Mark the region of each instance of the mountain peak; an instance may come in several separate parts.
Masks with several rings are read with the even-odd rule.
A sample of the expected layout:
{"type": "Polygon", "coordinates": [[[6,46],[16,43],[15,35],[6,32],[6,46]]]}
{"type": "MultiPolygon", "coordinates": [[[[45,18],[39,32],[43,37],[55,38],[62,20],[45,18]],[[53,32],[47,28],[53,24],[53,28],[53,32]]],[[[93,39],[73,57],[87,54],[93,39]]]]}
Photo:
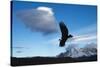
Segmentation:
{"type": "Polygon", "coordinates": [[[95,47],[96,45],[95,44],[93,45],[93,43],[90,44],[88,44],[86,46],[82,48],[80,48],[76,46],[74,44],[73,45],[70,45],[66,48],[66,51],[62,53],[60,53],[59,55],[57,55],[57,57],[72,57],[72,58],[82,57],[82,56],[87,56],[87,57],[92,55],[96,55],[97,54],[97,48],[95,47]],[[90,45],[91,45],[91,46],[90,45]],[[94,46],[94,47],[93,47],[94,46]]]}

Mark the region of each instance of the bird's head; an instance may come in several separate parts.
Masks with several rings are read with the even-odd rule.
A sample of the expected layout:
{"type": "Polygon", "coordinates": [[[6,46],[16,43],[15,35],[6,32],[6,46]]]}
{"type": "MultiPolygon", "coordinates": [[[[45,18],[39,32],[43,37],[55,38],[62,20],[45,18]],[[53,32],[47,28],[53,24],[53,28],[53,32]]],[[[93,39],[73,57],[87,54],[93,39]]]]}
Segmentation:
{"type": "Polygon", "coordinates": [[[67,37],[71,38],[74,36],[70,35],[67,37]]]}

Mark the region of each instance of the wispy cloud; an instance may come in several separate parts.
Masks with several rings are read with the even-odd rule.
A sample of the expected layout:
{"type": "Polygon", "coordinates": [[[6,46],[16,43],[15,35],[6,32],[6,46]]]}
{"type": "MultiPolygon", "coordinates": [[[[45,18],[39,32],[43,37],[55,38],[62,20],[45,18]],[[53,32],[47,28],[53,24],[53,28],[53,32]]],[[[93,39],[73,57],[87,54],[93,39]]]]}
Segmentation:
{"type": "Polygon", "coordinates": [[[43,6],[42,6],[35,8],[31,9],[21,10],[16,12],[17,17],[21,19],[23,22],[31,31],[36,32],[42,32],[44,34],[48,34],[57,32],[56,20],[54,16],[54,12],[53,12],[52,8],[47,7],[43,6]]]}
{"type": "Polygon", "coordinates": [[[22,53],[22,51],[16,51],[16,53],[22,53]]]}
{"type": "MultiPolygon", "coordinates": [[[[66,44],[73,44],[86,43],[87,41],[87,43],[92,41],[93,40],[97,39],[97,36],[95,35],[82,35],[78,36],[75,36],[67,41],[66,40],[66,44]]],[[[48,42],[54,45],[59,45],[59,38],[56,38],[51,40],[48,42]]]]}
{"type": "Polygon", "coordinates": [[[73,37],[73,39],[72,40],[76,42],[80,41],[84,41],[96,39],[98,37],[94,35],[80,35],[82,36],[77,36],[73,37]]]}
{"type": "Polygon", "coordinates": [[[68,43],[76,43],[74,44],[83,43],[88,43],[92,41],[92,40],[96,40],[97,38],[97,36],[95,35],[79,35],[81,36],[76,36],[69,40],[68,43]]]}
{"type": "Polygon", "coordinates": [[[16,46],[18,47],[12,47],[15,49],[23,49],[25,47],[20,47],[16,46]]]}

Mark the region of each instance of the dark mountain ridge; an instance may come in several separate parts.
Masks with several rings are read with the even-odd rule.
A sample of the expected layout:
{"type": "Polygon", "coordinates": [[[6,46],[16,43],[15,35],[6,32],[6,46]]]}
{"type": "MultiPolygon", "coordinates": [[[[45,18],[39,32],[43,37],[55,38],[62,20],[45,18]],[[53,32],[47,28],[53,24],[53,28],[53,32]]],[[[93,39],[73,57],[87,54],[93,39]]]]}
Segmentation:
{"type": "Polygon", "coordinates": [[[23,58],[11,57],[11,66],[16,66],[29,65],[35,65],[46,64],[50,64],[63,63],[67,63],[78,62],[82,62],[93,61],[97,61],[97,55],[93,55],[88,57],[85,56],[76,58],[68,57],[29,57],[23,58]]]}

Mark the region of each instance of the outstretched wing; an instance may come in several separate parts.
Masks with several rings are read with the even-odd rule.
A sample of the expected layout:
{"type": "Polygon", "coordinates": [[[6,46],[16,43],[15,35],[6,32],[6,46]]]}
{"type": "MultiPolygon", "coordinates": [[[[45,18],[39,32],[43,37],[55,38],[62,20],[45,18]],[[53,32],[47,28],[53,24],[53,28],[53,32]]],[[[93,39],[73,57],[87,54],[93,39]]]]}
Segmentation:
{"type": "Polygon", "coordinates": [[[68,35],[68,29],[64,23],[62,22],[59,23],[59,24],[62,35],[62,37],[67,37],[68,35]]]}

